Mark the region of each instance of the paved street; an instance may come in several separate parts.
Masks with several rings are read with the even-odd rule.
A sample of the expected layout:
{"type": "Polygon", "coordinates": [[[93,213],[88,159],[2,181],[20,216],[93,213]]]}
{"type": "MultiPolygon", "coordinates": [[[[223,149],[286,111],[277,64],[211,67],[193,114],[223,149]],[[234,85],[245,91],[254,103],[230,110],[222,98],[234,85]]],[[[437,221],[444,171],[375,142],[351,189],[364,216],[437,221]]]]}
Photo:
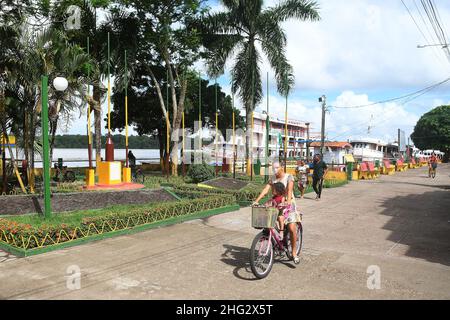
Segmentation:
{"type": "Polygon", "coordinates": [[[256,280],[250,270],[248,258],[250,245],[257,231],[250,228],[250,208],[244,208],[239,211],[127,236],[118,237],[28,258],[6,260],[0,263],[0,298],[9,299],[275,299],[450,299],[450,165],[440,165],[435,180],[427,177],[426,168],[415,169],[370,181],[357,181],[340,188],[325,189],[322,201],[313,201],[313,194],[306,194],[307,199],[297,200],[304,215],[304,248],[299,266],[287,261],[276,262],[269,277],[263,280],[256,280]],[[69,291],[67,267],[77,265],[81,271],[81,289],[69,291]],[[368,290],[369,265],[380,269],[380,289],[368,290]]]}

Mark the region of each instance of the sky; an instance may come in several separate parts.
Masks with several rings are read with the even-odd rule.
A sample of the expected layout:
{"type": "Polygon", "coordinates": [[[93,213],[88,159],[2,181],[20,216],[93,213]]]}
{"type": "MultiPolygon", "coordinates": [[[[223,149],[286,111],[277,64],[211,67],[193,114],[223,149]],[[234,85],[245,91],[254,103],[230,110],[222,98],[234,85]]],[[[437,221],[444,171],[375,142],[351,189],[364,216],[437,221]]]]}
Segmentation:
{"type": "MultiPolygon", "coordinates": [[[[404,130],[407,137],[412,133],[414,126],[421,115],[442,104],[450,104],[450,81],[411,101],[399,100],[361,108],[335,108],[370,104],[409,94],[450,78],[450,60],[440,47],[417,48],[417,45],[434,44],[438,42],[418,0],[392,0],[318,0],[321,21],[315,22],[290,20],[281,24],[287,35],[286,55],[294,70],[295,86],[288,98],[288,118],[312,122],[312,131],[320,132],[321,104],[317,101],[320,96],[325,95],[328,107],[325,132],[328,140],[343,140],[369,136],[392,142],[397,138],[397,129],[404,130]],[[413,21],[404,4],[408,7],[418,26],[413,21]]],[[[285,98],[277,94],[273,71],[264,57],[260,67],[263,75],[264,100],[257,110],[265,110],[267,101],[265,73],[269,72],[269,113],[284,120],[285,98]]],[[[444,31],[450,35],[450,0],[434,0],[444,31]]],[[[86,132],[85,115],[72,124],[67,133],[82,134],[86,132]]],[[[225,73],[217,82],[230,94],[230,62],[225,73]]],[[[219,1],[208,1],[213,11],[225,10],[219,1]]],[[[267,0],[264,7],[273,6],[280,1],[267,0]]],[[[203,62],[198,62],[195,67],[204,71],[203,62]]],[[[106,116],[106,102],[103,107],[106,116]]],[[[236,101],[237,108],[242,104],[236,101]]]]}

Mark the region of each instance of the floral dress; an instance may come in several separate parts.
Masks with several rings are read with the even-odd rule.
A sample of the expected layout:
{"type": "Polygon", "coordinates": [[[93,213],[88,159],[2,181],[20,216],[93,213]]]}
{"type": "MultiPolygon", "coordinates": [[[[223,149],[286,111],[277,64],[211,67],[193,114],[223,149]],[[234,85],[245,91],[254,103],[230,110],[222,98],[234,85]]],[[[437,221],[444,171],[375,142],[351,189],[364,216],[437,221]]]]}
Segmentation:
{"type": "MultiPolygon", "coordinates": [[[[291,200],[289,204],[282,210],[282,213],[285,218],[285,225],[292,223],[301,222],[301,216],[298,212],[297,209],[294,195],[292,189],[291,200]]],[[[289,181],[294,181],[294,180],[293,176],[289,174],[285,174],[283,178],[277,179],[275,175],[274,177],[273,175],[268,184],[273,185],[274,183],[281,182],[285,187],[287,191],[289,181]]],[[[286,194],[286,199],[288,198],[286,194]]]]}

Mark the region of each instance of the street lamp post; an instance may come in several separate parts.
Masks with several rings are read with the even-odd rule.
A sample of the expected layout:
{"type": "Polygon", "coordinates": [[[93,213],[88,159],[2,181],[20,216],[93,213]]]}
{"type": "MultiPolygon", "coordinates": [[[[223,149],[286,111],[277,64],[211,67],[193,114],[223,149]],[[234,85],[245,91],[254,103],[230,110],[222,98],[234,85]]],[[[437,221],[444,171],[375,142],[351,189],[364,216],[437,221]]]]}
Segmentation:
{"type": "MultiPolygon", "coordinates": [[[[42,135],[43,157],[43,170],[44,192],[44,218],[50,218],[51,214],[50,186],[50,169],[49,148],[48,121],[48,76],[42,76],[41,81],[41,92],[42,110],[41,114],[42,128],[42,135]]],[[[67,89],[68,83],[66,79],[62,77],[56,77],[53,82],[54,88],[58,91],[63,91],[67,89]]]]}

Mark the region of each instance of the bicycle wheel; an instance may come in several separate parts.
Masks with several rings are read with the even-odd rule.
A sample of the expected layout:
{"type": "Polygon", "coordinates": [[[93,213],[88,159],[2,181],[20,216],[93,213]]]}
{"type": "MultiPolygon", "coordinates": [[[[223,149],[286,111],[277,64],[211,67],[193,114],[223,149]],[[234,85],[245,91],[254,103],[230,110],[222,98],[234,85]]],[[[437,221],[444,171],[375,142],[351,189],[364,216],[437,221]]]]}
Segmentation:
{"type": "MultiPolygon", "coordinates": [[[[302,245],[302,238],[303,234],[302,225],[299,221],[299,223],[297,223],[297,232],[296,251],[296,255],[299,256],[301,251],[302,245]]],[[[288,251],[288,258],[291,259],[292,259],[291,246],[290,234],[291,233],[287,232],[286,237],[287,240],[286,240],[288,251]]]]}
{"type": "Polygon", "coordinates": [[[266,277],[270,272],[272,268],[273,264],[273,248],[270,239],[270,235],[264,235],[262,232],[257,235],[253,241],[250,251],[250,263],[251,269],[253,273],[258,279],[262,279],[266,277]]]}

